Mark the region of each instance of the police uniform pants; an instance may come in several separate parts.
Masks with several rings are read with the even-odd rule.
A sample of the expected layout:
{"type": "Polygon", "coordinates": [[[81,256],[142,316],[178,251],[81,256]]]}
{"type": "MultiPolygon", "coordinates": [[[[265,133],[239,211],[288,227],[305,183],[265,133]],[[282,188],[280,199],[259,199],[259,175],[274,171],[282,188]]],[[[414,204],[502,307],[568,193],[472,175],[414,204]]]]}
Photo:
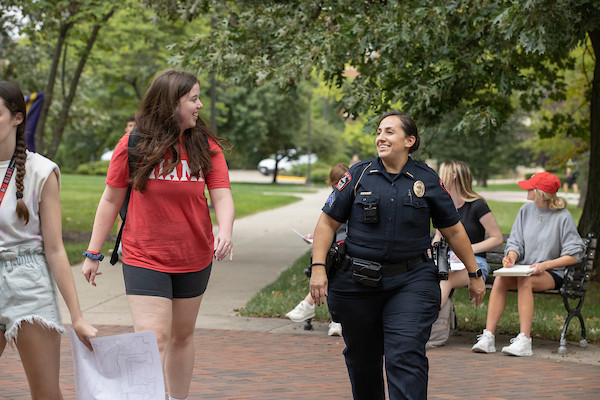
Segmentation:
{"type": "Polygon", "coordinates": [[[338,271],[330,284],[328,292],[328,304],[332,319],[341,323],[346,346],[344,354],[355,400],[384,400],[383,362],[385,356],[385,366],[390,400],[407,399],[427,399],[428,363],[425,346],[430,334],[432,325],[438,317],[440,306],[440,290],[437,278],[437,270],[432,262],[423,262],[412,271],[391,277],[383,277],[381,286],[377,288],[368,287],[355,282],[351,279],[352,271],[338,271]]]}

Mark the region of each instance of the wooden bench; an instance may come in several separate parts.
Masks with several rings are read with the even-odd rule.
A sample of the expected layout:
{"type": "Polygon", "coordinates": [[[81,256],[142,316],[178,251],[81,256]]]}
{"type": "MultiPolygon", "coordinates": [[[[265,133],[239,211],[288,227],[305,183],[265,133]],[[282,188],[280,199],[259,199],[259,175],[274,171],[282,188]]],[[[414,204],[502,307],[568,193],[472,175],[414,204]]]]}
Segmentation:
{"type": "MultiPolygon", "coordinates": [[[[581,310],[594,266],[594,262],[596,250],[597,239],[593,233],[589,233],[587,237],[583,238],[585,248],[585,252],[581,262],[567,267],[565,271],[565,275],[563,284],[561,288],[557,290],[548,290],[537,293],[562,296],[567,314],[562,330],[558,352],[560,355],[566,353],[566,336],[568,327],[573,317],[579,318],[581,329],[581,338],[579,342],[580,347],[587,347],[585,323],[581,314],[581,310]],[[575,307],[572,307],[571,302],[576,303],[575,307]]],[[[486,259],[490,267],[490,272],[486,280],[486,289],[491,290],[494,278],[493,271],[501,267],[503,256],[504,258],[505,243],[503,244],[490,251],[486,252],[486,259]]],[[[503,235],[506,243],[508,235],[503,235]]]]}

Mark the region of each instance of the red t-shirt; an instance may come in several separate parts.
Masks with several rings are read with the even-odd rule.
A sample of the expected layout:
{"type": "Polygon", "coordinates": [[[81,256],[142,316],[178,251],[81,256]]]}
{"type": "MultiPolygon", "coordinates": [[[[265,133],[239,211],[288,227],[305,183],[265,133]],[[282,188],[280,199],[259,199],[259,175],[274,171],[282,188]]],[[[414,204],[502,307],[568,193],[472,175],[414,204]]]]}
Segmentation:
{"type": "MultiPolygon", "coordinates": [[[[151,173],[143,194],[136,190],[132,190],[122,238],[123,260],[125,264],[164,272],[177,273],[193,272],[204,269],[211,263],[213,256],[213,239],[212,226],[205,191],[206,185],[209,189],[222,188],[230,188],[228,169],[221,149],[215,141],[209,139],[211,150],[218,152],[212,156],[212,170],[207,176],[202,173],[200,178],[192,177],[188,165],[188,156],[184,149],[180,146],[182,162],[168,175],[163,178],[160,165],[151,173]]],[[[128,188],[129,171],[127,146],[129,134],[125,134],[117,144],[111,159],[106,180],[107,185],[117,188],[128,188]]],[[[165,160],[171,155],[168,150],[165,160]]]]}

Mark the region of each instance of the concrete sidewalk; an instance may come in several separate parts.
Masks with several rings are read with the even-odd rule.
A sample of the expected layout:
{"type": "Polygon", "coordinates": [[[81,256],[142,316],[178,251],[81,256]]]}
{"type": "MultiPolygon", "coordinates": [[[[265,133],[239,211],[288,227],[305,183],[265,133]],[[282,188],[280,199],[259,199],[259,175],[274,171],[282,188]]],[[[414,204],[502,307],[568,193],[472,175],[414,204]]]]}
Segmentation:
{"type": "MultiPolygon", "coordinates": [[[[242,307],[262,288],[273,281],[309,248],[290,228],[306,233],[313,230],[329,190],[324,188],[308,194],[298,194],[303,200],[290,205],[237,220],[234,226],[234,261],[215,262],[207,291],[200,309],[195,337],[197,353],[190,399],[347,399],[352,397],[342,352],[344,345],[342,337],[327,337],[327,323],[314,323],[314,331],[304,331],[301,325],[285,319],[239,317],[236,310],[242,307]]],[[[567,355],[557,355],[558,342],[534,340],[534,358],[515,358],[499,354],[481,355],[468,351],[476,338],[476,333],[465,333],[451,338],[446,346],[429,350],[430,368],[429,399],[485,398],[502,399],[544,398],[565,399],[597,399],[600,392],[600,350],[596,344],[583,349],[569,343],[567,355]]],[[[101,336],[133,331],[120,268],[104,261],[101,266],[102,275],[96,278],[97,286],[92,288],[84,279],[79,265],[72,267],[85,317],[99,328],[101,336]]],[[[15,349],[7,348],[0,360],[0,400],[29,399],[27,383],[15,349]]],[[[61,382],[65,399],[75,399],[73,369],[68,335],[64,335],[62,345],[61,382]]],[[[498,347],[508,344],[509,337],[498,337],[498,347]]],[[[65,324],[69,322],[69,317],[62,303],[65,324]]],[[[243,179],[254,179],[248,172],[243,179]]]]}

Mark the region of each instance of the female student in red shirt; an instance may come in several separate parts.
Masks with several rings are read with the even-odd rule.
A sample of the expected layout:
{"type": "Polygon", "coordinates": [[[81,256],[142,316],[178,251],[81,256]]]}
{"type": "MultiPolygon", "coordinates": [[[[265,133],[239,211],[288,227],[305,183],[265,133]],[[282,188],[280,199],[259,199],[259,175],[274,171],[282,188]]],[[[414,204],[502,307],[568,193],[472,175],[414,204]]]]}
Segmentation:
{"type": "Polygon", "coordinates": [[[112,226],[123,201],[129,184],[133,186],[122,238],[124,280],[135,331],[155,331],[165,372],[170,399],[187,399],[194,362],[193,334],[200,304],[209,279],[213,257],[220,261],[228,256],[232,259],[232,232],[234,217],[234,206],[231,193],[228,172],[221,145],[226,141],[215,136],[197,114],[202,107],[198,79],[191,74],[168,69],[156,78],[144,96],[136,118],[139,142],[132,152],[140,161],[131,177],[128,164],[128,133],[121,139],[112,156],[106,180],[107,186],[98,206],[91,239],[82,271],[88,281],[95,286],[95,278],[101,274],[98,270],[100,249],[112,226]],[[219,230],[214,238],[204,187],[208,187],[219,230]]]}

